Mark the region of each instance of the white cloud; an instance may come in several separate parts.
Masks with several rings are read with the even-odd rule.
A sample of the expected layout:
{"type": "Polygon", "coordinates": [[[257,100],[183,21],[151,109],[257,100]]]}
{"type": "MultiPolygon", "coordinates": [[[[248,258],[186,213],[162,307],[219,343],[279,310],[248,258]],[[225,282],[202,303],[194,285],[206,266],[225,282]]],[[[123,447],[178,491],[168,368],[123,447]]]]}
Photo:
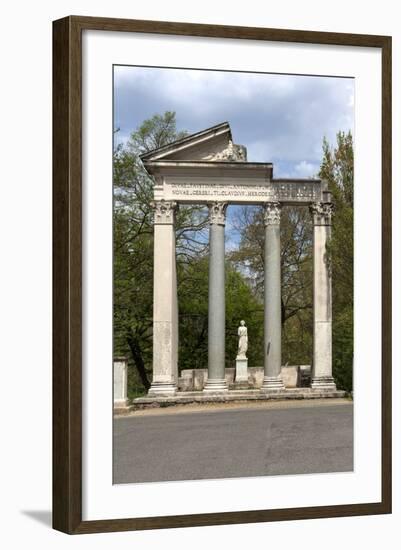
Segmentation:
{"type": "Polygon", "coordinates": [[[315,163],[312,163],[305,160],[300,161],[302,162],[297,163],[294,167],[294,172],[296,175],[295,177],[305,178],[310,177],[316,177],[319,170],[319,166],[315,163]]]}
{"type": "Polygon", "coordinates": [[[354,84],[353,79],[321,77],[225,72],[213,71],[127,67],[115,67],[115,126],[121,128],[120,137],[127,136],[147,118],[167,110],[176,111],[179,128],[194,132],[226,120],[230,122],[235,141],[248,147],[248,160],[259,161],[270,161],[282,165],[303,177],[315,174],[321,160],[323,135],[333,144],[338,130],[353,130],[354,118],[353,106],[354,84]]]}

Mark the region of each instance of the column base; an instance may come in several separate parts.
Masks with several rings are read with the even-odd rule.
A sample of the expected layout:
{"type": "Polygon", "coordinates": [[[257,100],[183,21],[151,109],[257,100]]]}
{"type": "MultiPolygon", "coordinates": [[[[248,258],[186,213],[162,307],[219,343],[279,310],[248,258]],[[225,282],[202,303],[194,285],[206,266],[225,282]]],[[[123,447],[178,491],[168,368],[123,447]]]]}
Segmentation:
{"type": "Polygon", "coordinates": [[[223,393],[228,391],[228,386],[226,380],[227,379],[207,379],[207,380],[204,387],[203,392],[208,393],[223,393]]]}
{"type": "Polygon", "coordinates": [[[285,387],[281,378],[279,377],[267,377],[265,376],[263,380],[263,385],[262,383],[261,390],[262,392],[277,391],[281,391],[285,389],[285,387]]]}
{"type": "Polygon", "coordinates": [[[336,391],[337,389],[333,377],[329,376],[324,376],[320,377],[312,377],[311,386],[311,390],[316,390],[323,391],[321,390],[336,391]]]}
{"type": "Polygon", "coordinates": [[[152,382],[151,386],[148,392],[148,396],[152,397],[155,396],[175,396],[177,389],[177,384],[170,382],[152,382]]]}

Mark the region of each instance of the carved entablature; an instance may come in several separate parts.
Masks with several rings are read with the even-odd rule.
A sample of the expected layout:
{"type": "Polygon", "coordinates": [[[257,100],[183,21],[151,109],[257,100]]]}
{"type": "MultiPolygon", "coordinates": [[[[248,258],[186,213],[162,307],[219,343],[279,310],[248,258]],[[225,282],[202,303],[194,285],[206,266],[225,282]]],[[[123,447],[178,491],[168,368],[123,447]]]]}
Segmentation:
{"type": "Polygon", "coordinates": [[[312,216],[313,224],[316,225],[331,225],[331,219],[333,211],[333,204],[324,202],[316,202],[310,205],[310,211],[312,216]]]}
{"type": "Polygon", "coordinates": [[[209,223],[212,224],[225,225],[226,214],[226,210],[229,203],[223,202],[215,202],[208,205],[209,211],[209,223]]]}
{"type": "Polygon", "coordinates": [[[154,201],[150,204],[154,209],[154,224],[174,224],[175,218],[175,213],[178,207],[177,202],[171,201],[159,200],[161,201],[154,201]]]}
{"type": "Polygon", "coordinates": [[[269,202],[264,204],[264,226],[273,225],[280,225],[281,209],[281,204],[278,202],[269,202]]]}
{"type": "Polygon", "coordinates": [[[147,172],[154,179],[154,200],[190,204],[212,204],[216,202],[228,202],[232,204],[258,204],[279,202],[284,205],[301,205],[308,206],[312,203],[329,202],[327,184],[319,179],[303,178],[273,178],[273,164],[269,162],[248,162],[246,147],[234,143],[230,127],[227,121],[178,140],[141,155],[141,159],[147,172]]]}

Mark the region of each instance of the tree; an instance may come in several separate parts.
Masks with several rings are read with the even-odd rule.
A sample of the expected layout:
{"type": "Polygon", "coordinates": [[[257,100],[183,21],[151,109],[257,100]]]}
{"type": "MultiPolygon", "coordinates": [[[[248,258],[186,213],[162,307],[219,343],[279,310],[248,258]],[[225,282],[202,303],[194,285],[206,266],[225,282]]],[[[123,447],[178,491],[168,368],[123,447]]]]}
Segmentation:
{"type": "MultiPolygon", "coordinates": [[[[113,169],[114,175],[114,238],[113,242],[114,256],[114,352],[117,355],[123,354],[129,356],[130,374],[129,378],[131,394],[135,387],[144,387],[146,391],[150,386],[149,376],[152,358],[153,258],[153,211],[151,204],[153,197],[153,182],[144,169],[139,157],[141,153],[172,142],[184,136],[185,132],[177,132],[174,112],[167,112],[163,115],[156,115],[142,124],[131,136],[126,146],[120,145],[115,148],[113,169]],[[137,376],[133,376],[132,367],[136,370],[137,376]]],[[[197,207],[180,208],[177,220],[177,256],[180,262],[186,262],[196,253],[200,253],[205,247],[204,227],[206,221],[197,207]]]]}
{"type": "Polygon", "coordinates": [[[151,335],[150,328],[152,313],[152,300],[151,289],[146,281],[152,276],[152,232],[151,223],[152,215],[150,205],[152,195],[150,183],[144,174],[135,156],[129,153],[126,148],[119,146],[114,153],[114,230],[113,234],[114,262],[114,285],[113,289],[114,305],[114,355],[124,354],[130,357],[130,366],[134,365],[141,382],[147,390],[150,386],[146,365],[151,354],[150,339],[151,335]]]}
{"type": "MultiPolygon", "coordinates": [[[[176,130],[175,113],[168,112],[144,121],[132,135],[127,145],[116,147],[114,154],[114,354],[129,356],[129,394],[149,389],[152,361],[153,257],[153,211],[151,204],[153,197],[153,182],[144,169],[139,157],[141,153],[169,143],[186,135],[176,130]]],[[[180,206],[176,221],[176,248],[179,309],[179,368],[207,368],[208,310],[208,261],[207,208],[195,206],[180,206]]],[[[250,360],[261,364],[263,360],[263,346],[257,344],[263,337],[263,307],[244,277],[231,262],[227,260],[226,271],[226,366],[233,366],[238,346],[237,330],[240,320],[245,317],[254,346],[250,350],[250,360]]]]}
{"type": "MultiPolygon", "coordinates": [[[[127,145],[116,146],[114,153],[114,354],[129,356],[129,389],[131,397],[138,389],[149,389],[152,360],[153,270],[153,182],[146,172],[139,158],[141,153],[172,142],[187,134],[176,129],[175,113],[167,112],[146,120],[133,132],[127,145]]],[[[323,158],[319,176],[328,180],[335,207],[332,235],[328,248],[333,278],[333,372],[339,388],[352,389],[353,323],[353,159],[352,135],[339,132],[335,148],[323,140],[323,158]]],[[[180,207],[176,222],[176,241],[179,308],[179,368],[205,368],[207,364],[208,274],[208,245],[206,208],[200,206],[180,207]]],[[[242,317],[246,320],[250,335],[249,364],[263,365],[263,325],[264,235],[263,212],[260,207],[242,208],[235,222],[241,236],[238,250],[228,253],[226,259],[226,366],[233,366],[237,348],[237,328],[242,317]]],[[[282,209],[281,236],[283,363],[310,363],[312,354],[312,228],[310,216],[306,208],[287,207],[282,209]]]]}
{"type": "Polygon", "coordinates": [[[352,389],[353,348],[353,184],[354,178],[353,160],[354,158],[352,133],[338,132],[336,138],[336,145],[332,148],[327,140],[323,140],[323,158],[319,174],[322,179],[326,179],[333,196],[334,210],[332,234],[328,248],[331,264],[333,292],[333,373],[338,386],[349,391],[352,389]]]}
{"type": "MultiPolygon", "coordinates": [[[[353,338],[353,142],[351,133],[338,132],[335,146],[330,146],[327,139],[323,139],[323,154],[319,177],[328,181],[335,208],[333,219],[332,236],[327,248],[331,263],[333,286],[333,373],[338,387],[350,391],[352,386],[353,338]]],[[[282,355],[283,363],[289,362],[295,364],[310,363],[312,356],[313,325],[312,320],[312,230],[310,215],[306,208],[290,208],[286,207],[282,209],[281,220],[282,325],[282,355]]],[[[257,296],[261,299],[264,285],[264,229],[262,208],[243,208],[237,220],[236,227],[241,236],[238,250],[231,252],[231,258],[238,270],[246,272],[257,296]]],[[[263,345],[261,340],[258,345],[263,345]]]]}
{"type": "MultiPolygon", "coordinates": [[[[309,362],[311,353],[312,301],[311,220],[306,208],[284,207],[281,213],[281,293],[282,353],[283,363],[290,362],[300,364],[309,362]]],[[[265,231],[263,217],[263,208],[253,208],[245,207],[238,218],[236,226],[240,233],[240,242],[238,250],[232,252],[230,257],[239,270],[245,270],[249,275],[249,279],[253,286],[255,294],[261,303],[263,299],[264,279],[264,253],[265,231]]],[[[263,333],[257,345],[263,350],[263,333]]]]}
{"type": "MultiPolygon", "coordinates": [[[[204,254],[189,264],[181,265],[179,276],[179,317],[180,323],[179,330],[180,336],[179,359],[180,369],[207,368],[208,360],[208,279],[209,259],[208,254],[204,254]]],[[[225,337],[226,353],[226,367],[234,367],[238,344],[237,330],[241,319],[245,319],[252,344],[249,349],[248,356],[251,365],[263,365],[263,348],[257,344],[263,337],[263,307],[261,303],[255,296],[251,288],[243,276],[238,272],[230,261],[226,261],[226,292],[225,296],[226,304],[226,333],[225,337]]]]}
{"type": "Polygon", "coordinates": [[[139,155],[161,147],[174,141],[184,138],[188,133],[184,131],[177,131],[176,124],[176,113],[171,111],[167,111],[162,115],[156,114],[150,119],[145,120],[137,130],[132,133],[128,145],[129,150],[135,155],[139,155]]]}

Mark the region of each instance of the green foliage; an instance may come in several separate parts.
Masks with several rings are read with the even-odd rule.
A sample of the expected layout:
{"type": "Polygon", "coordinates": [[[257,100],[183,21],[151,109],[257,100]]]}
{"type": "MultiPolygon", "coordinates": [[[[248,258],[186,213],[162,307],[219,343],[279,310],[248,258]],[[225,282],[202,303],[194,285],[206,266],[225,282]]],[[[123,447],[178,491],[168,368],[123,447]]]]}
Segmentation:
{"type": "Polygon", "coordinates": [[[184,369],[203,368],[207,368],[207,345],[208,323],[208,258],[200,256],[197,260],[187,264],[179,263],[177,267],[179,315],[179,365],[180,371],[184,369]]]}
{"type": "MultiPolygon", "coordinates": [[[[282,358],[283,364],[309,364],[311,360],[312,344],[311,332],[312,328],[312,255],[311,244],[312,232],[310,216],[306,208],[284,207],[281,214],[281,233],[282,329],[282,358]]],[[[263,219],[263,209],[244,207],[237,223],[237,228],[240,232],[241,237],[239,249],[231,253],[230,257],[239,270],[247,270],[253,286],[255,296],[261,301],[263,300],[264,276],[265,231],[263,219]]],[[[253,340],[253,344],[263,351],[263,333],[258,332],[258,340],[253,340]]]]}
{"type": "MultiPolygon", "coordinates": [[[[350,391],[352,387],[353,345],[353,143],[351,133],[338,132],[336,146],[331,147],[325,138],[323,142],[323,156],[319,177],[327,179],[335,207],[331,239],[327,246],[333,282],[333,373],[338,387],[350,391]]],[[[281,218],[282,320],[282,356],[283,364],[310,364],[312,357],[313,329],[312,284],[312,227],[309,213],[306,208],[283,208],[281,218]]],[[[243,209],[242,216],[237,222],[237,228],[241,233],[240,249],[231,253],[231,258],[238,269],[247,270],[253,285],[255,295],[261,299],[264,285],[264,230],[262,209],[249,207],[243,209]]],[[[254,344],[263,348],[262,334],[254,344]]]]}
{"type": "MultiPolygon", "coordinates": [[[[151,330],[153,297],[151,288],[143,282],[153,278],[153,258],[152,214],[150,206],[152,196],[151,181],[142,173],[136,158],[119,146],[114,155],[114,237],[113,241],[114,257],[114,285],[113,289],[114,305],[114,355],[126,355],[129,359],[129,383],[134,382],[134,388],[139,384],[149,387],[147,376],[149,370],[148,366],[151,359],[151,330]],[[138,374],[133,376],[134,371],[138,374]]],[[[130,383],[129,392],[134,391],[130,383]]]]}
{"type": "MultiPolygon", "coordinates": [[[[179,316],[180,322],[179,331],[180,335],[179,360],[180,369],[207,368],[208,361],[207,348],[208,326],[208,278],[209,260],[208,255],[204,255],[189,264],[182,266],[178,275],[179,285],[179,316]]],[[[263,305],[254,295],[252,290],[243,277],[230,262],[226,262],[226,336],[225,340],[226,348],[226,367],[233,367],[237,353],[238,343],[237,331],[241,318],[246,321],[249,337],[252,344],[249,349],[248,357],[251,365],[259,365],[263,364],[263,347],[256,344],[263,336],[263,305]]]]}
{"type": "Polygon", "coordinates": [[[351,391],[353,387],[353,310],[352,303],[340,312],[336,311],[333,320],[333,373],[336,381],[337,387],[347,391],[351,391]]]}
{"type": "MultiPolygon", "coordinates": [[[[185,132],[176,131],[175,113],[167,112],[147,120],[132,134],[126,146],[118,145],[114,153],[114,354],[127,356],[129,361],[128,391],[131,398],[144,393],[150,384],[152,365],[153,265],[153,182],[144,169],[139,157],[141,153],[160,147],[185,136],[185,132]]],[[[323,158],[319,176],[328,180],[335,207],[331,240],[328,246],[333,278],[333,372],[339,388],[352,390],[353,326],[353,156],[352,135],[339,132],[335,148],[323,140],[323,158]]],[[[226,367],[233,366],[237,350],[239,321],[245,318],[249,337],[249,366],[263,366],[263,334],[264,230],[262,209],[254,207],[243,209],[235,222],[241,235],[239,249],[226,255],[226,367]]],[[[206,209],[198,207],[181,207],[176,221],[177,270],[179,306],[179,369],[207,368],[208,284],[208,246],[206,209]]],[[[310,216],[306,208],[287,208],[282,209],[281,236],[283,363],[310,364],[312,355],[312,230],[310,216]]]]}
{"type": "Polygon", "coordinates": [[[333,218],[332,234],[328,249],[331,264],[333,292],[333,374],[339,387],[348,391],[352,391],[353,345],[353,157],[353,142],[351,133],[338,132],[336,147],[331,147],[325,138],[323,142],[323,159],[319,174],[320,178],[328,180],[329,189],[332,193],[335,210],[333,218]]]}
{"type": "MultiPolygon", "coordinates": [[[[163,115],[156,115],[142,124],[131,136],[127,146],[119,145],[114,152],[113,174],[114,178],[114,232],[113,236],[114,262],[114,355],[126,355],[129,360],[129,391],[131,395],[149,387],[152,360],[153,260],[153,211],[151,205],[153,197],[153,182],[144,169],[138,155],[146,151],[164,145],[182,137],[184,133],[176,131],[175,113],[168,112],[163,115]]],[[[191,249],[196,249],[196,234],[202,231],[202,223],[199,219],[196,224],[190,223],[191,211],[183,209],[177,222],[179,247],[183,253],[182,243],[186,238],[188,224],[190,227],[191,249]]]]}
{"type": "Polygon", "coordinates": [[[250,366],[263,366],[263,353],[264,345],[261,346],[257,344],[263,340],[263,323],[264,317],[263,302],[256,296],[249,284],[241,273],[235,269],[231,263],[227,262],[226,267],[226,367],[233,367],[235,364],[235,358],[237,354],[238,344],[238,328],[241,320],[244,319],[248,330],[248,341],[249,345],[247,354],[248,358],[248,362],[250,366]]]}
{"type": "MultiPolygon", "coordinates": [[[[147,389],[151,379],[152,357],[153,261],[153,212],[151,206],[153,195],[153,183],[146,173],[139,159],[141,153],[183,137],[185,133],[176,130],[174,113],[168,112],[163,115],[157,115],[146,121],[133,133],[127,146],[117,146],[114,155],[114,354],[127,356],[129,361],[128,391],[131,398],[147,389]]],[[[176,228],[177,268],[179,307],[179,368],[207,368],[208,273],[208,237],[206,228],[207,220],[205,208],[195,207],[181,207],[177,215],[176,228]]],[[[246,318],[251,340],[260,341],[263,329],[263,315],[262,306],[243,277],[231,264],[227,262],[226,320],[226,348],[227,366],[233,366],[238,346],[237,328],[241,319],[246,318]]],[[[250,353],[250,360],[261,363],[263,346],[255,345],[250,353]]]]}
{"type": "Polygon", "coordinates": [[[177,131],[176,124],[175,112],[167,111],[162,115],[156,114],[150,119],[144,121],[138,130],[132,133],[129,145],[130,150],[136,155],[144,153],[161,147],[176,140],[181,139],[188,134],[184,131],[177,131]]]}

